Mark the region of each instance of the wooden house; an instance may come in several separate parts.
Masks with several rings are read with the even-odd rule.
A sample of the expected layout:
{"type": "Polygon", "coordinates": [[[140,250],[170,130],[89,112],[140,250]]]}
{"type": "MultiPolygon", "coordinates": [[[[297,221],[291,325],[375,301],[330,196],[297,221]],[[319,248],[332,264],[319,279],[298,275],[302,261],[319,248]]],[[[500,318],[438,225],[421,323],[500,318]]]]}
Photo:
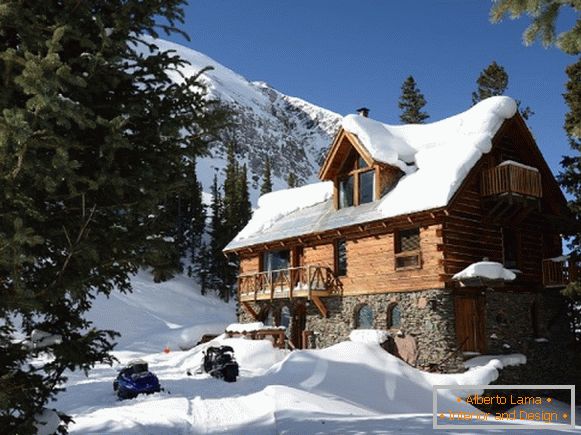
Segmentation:
{"type": "Polygon", "coordinates": [[[413,365],[444,370],[460,370],[463,352],[493,353],[511,351],[527,352],[550,334],[561,306],[558,290],[568,283],[576,270],[561,253],[561,231],[570,223],[565,197],[511,98],[493,97],[456,116],[426,125],[389,126],[362,115],[346,115],[321,168],[319,183],[263,196],[249,225],[225,248],[225,253],[239,256],[238,299],[241,305],[240,320],[286,326],[289,340],[295,348],[322,347],[347,339],[351,330],[359,328],[388,330],[393,337],[392,349],[413,365]],[[500,263],[517,274],[511,282],[486,279],[453,280],[454,275],[482,259],[500,263]]]}

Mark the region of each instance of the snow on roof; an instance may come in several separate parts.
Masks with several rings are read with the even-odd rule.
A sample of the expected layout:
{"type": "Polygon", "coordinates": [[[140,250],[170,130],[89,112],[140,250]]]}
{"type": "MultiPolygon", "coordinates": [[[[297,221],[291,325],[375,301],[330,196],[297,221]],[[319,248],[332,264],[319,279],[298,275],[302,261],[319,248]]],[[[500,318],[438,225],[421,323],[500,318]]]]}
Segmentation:
{"type": "Polygon", "coordinates": [[[333,182],[323,182],[303,186],[296,188],[272,192],[261,196],[258,201],[258,208],[254,211],[253,216],[249,223],[240,232],[234,240],[242,240],[271,227],[278,220],[294,212],[314,205],[325,201],[331,197],[333,193],[333,182]]]}
{"type": "Polygon", "coordinates": [[[466,279],[477,278],[483,278],[493,280],[498,280],[511,281],[516,278],[516,274],[512,271],[504,268],[504,266],[500,263],[488,261],[482,261],[472,264],[453,276],[452,279],[457,281],[466,279]]]}
{"type": "Polygon", "coordinates": [[[259,200],[258,207],[249,223],[224,250],[229,250],[333,229],[446,206],[469,172],[483,155],[491,150],[492,139],[504,121],[516,114],[516,103],[511,97],[498,96],[486,99],[462,113],[430,124],[388,125],[361,116],[349,115],[343,119],[343,128],[356,136],[374,160],[400,167],[406,174],[391,191],[378,201],[359,206],[335,210],[332,203],[332,184],[327,182],[271,193],[259,200]]]}

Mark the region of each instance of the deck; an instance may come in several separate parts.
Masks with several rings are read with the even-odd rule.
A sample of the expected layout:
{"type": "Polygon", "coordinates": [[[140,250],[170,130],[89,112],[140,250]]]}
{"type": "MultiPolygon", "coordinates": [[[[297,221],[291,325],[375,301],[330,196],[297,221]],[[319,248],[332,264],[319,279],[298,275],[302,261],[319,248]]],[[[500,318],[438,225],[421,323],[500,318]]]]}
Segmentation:
{"type": "Polygon", "coordinates": [[[482,172],[481,188],[482,196],[487,197],[501,195],[519,195],[532,198],[542,198],[542,189],[541,176],[539,172],[532,168],[514,163],[505,163],[482,172]]]}
{"type": "Polygon", "coordinates": [[[571,282],[577,280],[579,277],[579,262],[574,261],[567,257],[563,256],[563,257],[552,258],[543,260],[542,266],[543,282],[543,286],[547,288],[554,288],[565,287],[571,282]]]}
{"type": "Polygon", "coordinates": [[[242,274],[238,277],[239,301],[244,302],[278,299],[307,298],[331,296],[337,291],[337,281],[333,272],[330,268],[318,265],[307,265],[303,266],[270,271],[242,274]]]}

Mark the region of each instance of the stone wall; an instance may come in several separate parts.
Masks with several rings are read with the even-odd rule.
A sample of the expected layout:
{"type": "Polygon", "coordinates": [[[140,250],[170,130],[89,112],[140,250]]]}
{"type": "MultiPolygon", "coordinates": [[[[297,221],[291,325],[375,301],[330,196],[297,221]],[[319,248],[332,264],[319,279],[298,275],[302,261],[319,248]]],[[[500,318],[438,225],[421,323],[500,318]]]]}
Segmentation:
{"type": "MultiPolygon", "coordinates": [[[[324,298],[323,300],[328,310],[328,318],[323,318],[313,303],[307,305],[307,316],[306,329],[313,332],[315,345],[320,349],[348,339],[351,330],[356,329],[356,318],[358,311],[363,304],[369,305],[373,313],[373,329],[388,330],[393,336],[410,337],[415,340],[418,352],[415,366],[425,368],[438,365],[438,370],[448,372],[462,371],[462,357],[453,351],[457,348],[454,318],[454,304],[452,294],[449,290],[436,289],[416,292],[395,293],[324,298]],[[388,325],[388,311],[394,303],[398,304],[401,314],[400,328],[389,330],[388,325]]],[[[277,312],[287,302],[278,300],[271,303],[264,302],[258,303],[254,307],[257,312],[269,305],[277,312]]],[[[255,321],[243,310],[239,318],[241,322],[255,321]]]]}
{"type": "Polygon", "coordinates": [[[488,353],[521,353],[527,356],[527,365],[503,369],[496,384],[577,384],[577,389],[581,389],[581,350],[575,342],[568,325],[566,301],[557,290],[546,289],[535,293],[498,292],[487,291],[487,319],[488,353]]]}

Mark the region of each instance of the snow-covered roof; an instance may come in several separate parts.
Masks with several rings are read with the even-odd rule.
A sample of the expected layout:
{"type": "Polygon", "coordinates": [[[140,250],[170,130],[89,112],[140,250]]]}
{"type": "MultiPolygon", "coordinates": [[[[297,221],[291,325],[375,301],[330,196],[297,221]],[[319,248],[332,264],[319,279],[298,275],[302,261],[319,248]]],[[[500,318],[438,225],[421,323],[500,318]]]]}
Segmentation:
{"type": "Polygon", "coordinates": [[[335,210],[332,199],[332,183],[326,182],[271,193],[260,198],[257,209],[248,225],[226,246],[225,250],[233,250],[248,246],[369,222],[411,213],[445,207],[470,171],[482,156],[491,150],[492,139],[504,121],[514,116],[516,112],[516,103],[511,97],[499,96],[486,99],[464,112],[437,122],[427,124],[389,125],[357,115],[347,115],[341,124],[345,130],[356,136],[374,160],[401,168],[405,174],[394,188],[379,200],[359,206],[335,210]]]}

